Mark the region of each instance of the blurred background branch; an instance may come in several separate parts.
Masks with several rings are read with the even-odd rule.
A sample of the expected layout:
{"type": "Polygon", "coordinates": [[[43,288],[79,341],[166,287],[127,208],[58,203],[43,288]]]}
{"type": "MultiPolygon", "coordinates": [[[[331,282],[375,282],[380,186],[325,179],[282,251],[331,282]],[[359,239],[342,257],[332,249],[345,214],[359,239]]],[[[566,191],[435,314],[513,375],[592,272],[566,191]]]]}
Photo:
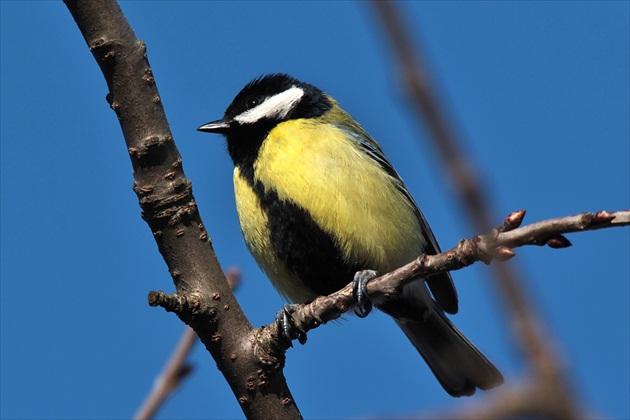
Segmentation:
{"type": "MultiPolygon", "coordinates": [[[[454,126],[440,100],[421,49],[413,40],[418,38],[418,24],[414,26],[415,30],[413,38],[402,9],[405,3],[373,0],[372,4],[392,48],[394,64],[398,67],[403,89],[417,114],[428,129],[429,137],[417,136],[429,140],[440,156],[446,174],[449,178],[455,194],[465,212],[474,232],[485,232],[491,229],[492,221],[496,219],[488,186],[483,182],[478,165],[465,155],[466,146],[463,140],[455,133],[454,126]]],[[[514,340],[523,356],[525,381],[526,386],[518,392],[504,388],[503,393],[511,395],[510,399],[487,397],[488,406],[479,412],[485,419],[538,414],[551,418],[564,419],[583,417],[583,410],[577,402],[560,354],[559,347],[550,336],[544,322],[538,315],[521,275],[514,264],[495,264],[491,266],[495,286],[499,293],[508,317],[514,340]],[[520,396],[521,401],[515,402],[515,396],[520,396]]],[[[463,412],[460,417],[474,416],[472,407],[469,413],[463,412]]]]}

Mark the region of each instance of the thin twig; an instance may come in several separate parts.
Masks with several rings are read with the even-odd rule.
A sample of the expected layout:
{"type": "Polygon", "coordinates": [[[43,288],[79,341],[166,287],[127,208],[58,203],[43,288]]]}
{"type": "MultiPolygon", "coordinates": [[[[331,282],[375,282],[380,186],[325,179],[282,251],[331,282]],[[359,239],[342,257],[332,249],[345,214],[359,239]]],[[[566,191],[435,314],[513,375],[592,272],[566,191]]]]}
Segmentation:
{"type": "MultiPolygon", "coordinates": [[[[419,278],[426,278],[441,272],[458,270],[481,260],[488,264],[493,260],[505,261],[515,256],[513,248],[529,245],[547,245],[553,248],[570,247],[570,243],[563,235],[569,233],[630,225],[630,210],[611,212],[602,211],[595,213],[590,212],[547,220],[520,227],[526,211],[513,212],[505,220],[503,225],[486,234],[469,239],[463,239],[454,247],[444,252],[434,255],[423,255],[405,266],[376,278],[369,282],[367,286],[368,294],[372,300],[388,299],[388,296],[399,294],[405,284],[419,278]]],[[[298,331],[305,333],[339,317],[353,307],[355,301],[352,282],[340,290],[328,296],[320,296],[310,303],[296,306],[291,314],[298,331]]],[[[271,324],[266,328],[277,329],[277,324],[271,324]]],[[[288,348],[291,344],[284,342],[284,346],[288,348]]]]}

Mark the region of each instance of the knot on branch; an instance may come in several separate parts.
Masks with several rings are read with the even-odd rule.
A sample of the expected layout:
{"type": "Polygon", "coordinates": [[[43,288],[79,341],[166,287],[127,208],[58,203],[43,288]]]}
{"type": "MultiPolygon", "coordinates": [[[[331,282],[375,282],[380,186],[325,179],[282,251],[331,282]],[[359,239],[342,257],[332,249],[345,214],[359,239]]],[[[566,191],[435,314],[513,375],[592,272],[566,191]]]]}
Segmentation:
{"type": "Polygon", "coordinates": [[[213,306],[202,304],[200,296],[194,294],[188,295],[176,294],[167,294],[162,291],[151,291],[148,296],[148,301],[149,305],[155,307],[159,306],[164,308],[166,311],[175,313],[182,321],[189,325],[193,321],[200,321],[208,323],[212,323],[216,322],[217,309],[213,306]]]}
{"type": "Polygon", "coordinates": [[[472,264],[476,260],[482,261],[485,265],[491,265],[492,260],[496,258],[496,253],[497,249],[496,244],[496,239],[500,230],[496,228],[486,235],[475,235],[470,241],[463,239],[465,240],[460,241],[459,247],[472,253],[463,252],[459,255],[465,255],[466,257],[464,261],[466,265],[472,264]],[[466,242],[470,242],[470,247],[466,246],[466,242]]]}
{"type": "Polygon", "coordinates": [[[282,373],[286,361],[285,352],[288,347],[282,344],[279,339],[278,331],[273,329],[274,324],[271,326],[264,326],[254,332],[254,345],[253,347],[256,360],[260,367],[257,373],[258,377],[257,385],[262,388],[266,387],[273,378],[282,373]]]}
{"type": "Polygon", "coordinates": [[[197,206],[192,194],[192,188],[190,180],[183,178],[179,178],[171,182],[168,190],[159,191],[152,185],[139,185],[134,183],[133,189],[140,199],[140,204],[143,210],[143,217],[149,224],[157,223],[171,227],[184,223],[192,219],[197,212],[197,206]]]}
{"type": "MultiPolygon", "coordinates": [[[[160,157],[164,158],[168,157],[160,154],[161,148],[165,146],[173,145],[173,139],[172,135],[167,133],[163,135],[152,135],[147,137],[143,140],[139,140],[138,144],[128,148],[129,153],[136,163],[146,165],[150,165],[158,163],[145,159],[152,157],[155,159],[160,157]]],[[[145,74],[144,80],[147,81],[147,77],[145,74]]],[[[149,68],[147,72],[151,72],[149,68]]]]}
{"type": "MultiPolygon", "coordinates": [[[[459,262],[463,268],[464,267],[472,264],[479,259],[478,255],[479,251],[478,246],[481,240],[477,235],[471,239],[461,239],[454,248],[445,252],[446,256],[446,263],[451,264],[459,262]]],[[[426,255],[422,255],[422,268],[425,269],[430,263],[426,260],[432,258],[426,255]]]]}

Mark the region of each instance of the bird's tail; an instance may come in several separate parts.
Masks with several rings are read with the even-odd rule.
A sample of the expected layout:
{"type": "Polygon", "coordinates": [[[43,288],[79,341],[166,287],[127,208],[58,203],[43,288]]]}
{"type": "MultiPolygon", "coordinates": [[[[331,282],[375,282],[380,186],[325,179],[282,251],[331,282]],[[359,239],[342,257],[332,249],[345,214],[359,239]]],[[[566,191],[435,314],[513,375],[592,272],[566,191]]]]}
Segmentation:
{"type": "Polygon", "coordinates": [[[487,390],[503,383],[503,377],[496,367],[448,320],[439,307],[434,307],[433,310],[426,311],[426,316],[421,320],[395,319],[396,322],[416,348],[424,359],[442,386],[450,395],[457,397],[474,395],[476,388],[487,390]]]}

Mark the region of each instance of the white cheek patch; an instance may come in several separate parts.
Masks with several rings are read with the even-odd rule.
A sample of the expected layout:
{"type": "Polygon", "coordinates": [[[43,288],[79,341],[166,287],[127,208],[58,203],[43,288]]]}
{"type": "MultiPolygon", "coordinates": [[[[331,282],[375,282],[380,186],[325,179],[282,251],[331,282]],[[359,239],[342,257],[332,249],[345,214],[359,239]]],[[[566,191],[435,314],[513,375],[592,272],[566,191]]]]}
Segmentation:
{"type": "Polygon", "coordinates": [[[282,119],[291,111],[300,100],[304,94],[304,90],[294,86],[280,93],[270,97],[260,104],[253,108],[242,113],[233,119],[242,124],[254,123],[264,118],[277,118],[282,119]]]}

